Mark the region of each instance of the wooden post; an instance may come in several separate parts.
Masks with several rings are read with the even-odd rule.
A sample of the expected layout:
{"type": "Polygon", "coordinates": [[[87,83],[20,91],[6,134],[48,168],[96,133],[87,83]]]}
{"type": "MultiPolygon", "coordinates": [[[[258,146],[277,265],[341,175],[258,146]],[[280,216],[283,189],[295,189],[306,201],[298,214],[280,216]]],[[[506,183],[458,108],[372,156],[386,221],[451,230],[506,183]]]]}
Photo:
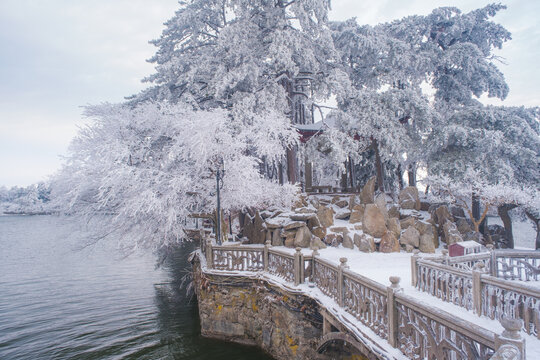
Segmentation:
{"type": "Polygon", "coordinates": [[[472,285],[473,305],[474,311],[478,316],[482,315],[482,281],[481,277],[484,272],[484,268],[485,266],[483,262],[478,262],[474,267],[472,271],[472,285]]]}
{"type": "Polygon", "coordinates": [[[343,275],[343,270],[348,268],[347,262],[347,258],[343,257],[339,259],[341,264],[338,267],[338,303],[340,307],[344,307],[344,296],[343,275]]]}
{"type": "Polygon", "coordinates": [[[301,249],[300,247],[296,247],[296,251],[294,255],[294,262],[293,260],[294,268],[294,284],[295,286],[300,284],[301,282],[300,259],[301,261],[301,249]]]}
{"type": "Polygon", "coordinates": [[[387,289],[387,303],[388,325],[388,341],[392,347],[397,348],[398,346],[398,329],[399,329],[397,308],[395,300],[395,294],[402,290],[399,284],[401,278],[396,276],[392,276],[389,278],[391,285],[387,289]]]}
{"type": "Polygon", "coordinates": [[[519,319],[511,319],[502,317],[500,322],[504,329],[501,335],[497,334],[495,336],[495,346],[496,352],[491,359],[498,360],[506,359],[517,360],[526,360],[526,348],[525,339],[521,337],[520,333],[523,326],[523,320],[519,319]]]}
{"type": "Polygon", "coordinates": [[[419,258],[419,253],[421,252],[417,249],[416,248],[413,252],[413,256],[411,258],[411,286],[416,287],[418,279],[418,266],[417,262],[419,258]]]}
{"type": "Polygon", "coordinates": [[[266,273],[268,271],[269,255],[269,249],[271,246],[271,241],[269,240],[267,240],[264,247],[263,252],[263,269],[266,273]]]}
{"type": "Polygon", "coordinates": [[[211,239],[207,239],[206,246],[207,244],[206,253],[207,267],[210,269],[214,268],[213,267],[213,258],[212,241],[211,239]]]}

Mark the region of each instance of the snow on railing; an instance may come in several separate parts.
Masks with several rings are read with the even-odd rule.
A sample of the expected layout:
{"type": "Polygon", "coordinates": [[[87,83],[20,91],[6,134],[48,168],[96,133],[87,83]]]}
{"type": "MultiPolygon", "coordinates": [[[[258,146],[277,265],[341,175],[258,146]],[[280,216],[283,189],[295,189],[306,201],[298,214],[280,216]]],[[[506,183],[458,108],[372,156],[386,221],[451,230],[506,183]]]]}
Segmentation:
{"type": "MultiPolygon", "coordinates": [[[[523,320],[523,331],[540,339],[540,288],[531,286],[524,282],[508,280],[491,275],[487,273],[481,261],[476,262],[473,269],[469,270],[465,267],[453,266],[457,264],[472,263],[470,256],[451,259],[446,257],[421,259],[416,252],[411,258],[412,272],[412,285],[419,290],[443,300],[474,311],[476,314],[499,320],[503,318],[523,320]]],[[[512,258],[508,254],[516,256],[512,259],[524,258],[525,252],[506,252],[497,254],[493,251],[488,255],[492,264],[496,264],[501,259],[512,258]]],[[[492,270],[492,274],[496,272],[492,270]]]]}
{"type": "MultiPolygon", "coordinates": [[[[511,341],[504,337],[421,302],[403,293],[399,285],[400,277],[390,277],[391,286],[384,286],[370,279],[355,273],[348,269],[346,257],[340,259],[341,265],[336,265],[321,258],[315,249],[311,255],[303,255],[299,247],[293,255],[288,251],[273,249],[268,241],[264,246],[239,245],[235,246],[217,246],[208,241],[204,252],[208,268],[212,270],[266,272],[295,285],[303,283],[307,279],[325,295],[335,300],[341,308],[394,347],[399,349],[408,357],[420,359],[488,359],[509,347],[518,354],[524,354],[524,340],[517,336],[511,341]]],[[[421,287],[423,291],[438,294],[447,301],[455,299],[459,294],[468,296],[469,300],[460,303],[470,307],[480,306],[472,289],[480,285],[489,293],[489,287],[494,284],[491,278],[475,269],[472,274],[462,269],[438,262],[418,259],[418,254],[414,254],[412,263],[414,285],[421,287]],[[437,277],[443,269],[453,275],[445,280],[437,277]]],[[[494,304],[495,311],[503,326],[506,314],[516,316],[515,312],[501,310],[494,304]]],[[[532,328],[530,318],[526,318],[527,325],[520,324],[531,329],[532,333],[536,334],[536,323],[532,328]]],[[[520,355],[512,359],[525,359],[520,355]]],[[[500,286],[501,279],[497,279],[500,286]]]]}

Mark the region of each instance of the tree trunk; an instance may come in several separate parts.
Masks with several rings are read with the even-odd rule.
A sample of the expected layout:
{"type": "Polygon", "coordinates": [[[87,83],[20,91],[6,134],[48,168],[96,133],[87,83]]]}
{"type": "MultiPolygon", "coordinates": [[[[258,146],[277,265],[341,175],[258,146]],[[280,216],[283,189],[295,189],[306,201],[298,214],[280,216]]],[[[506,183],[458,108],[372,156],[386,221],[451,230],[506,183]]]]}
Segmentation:
{"type": "Polygon", "coordinates": [[[411,186],[416,186],[416,165],[415,163],[411,163],[408,168],[408,185],[411,186]]]}
{"type": "MultiPolygon", "coordinates": [[[[480,200],[478,196],[474,193],[473,192],[472,199],[472,212],[473,216],[476,221],[480,220],[481,217],[480,212],[480,200]]],[[[475,230],[478,231],[484,235],[485,235],[485,219],[484,217],[479,225],[480,226],[477,226],[475,230]]]]}
{"type": "Polygon", "coordinates": [[[402,190],[404,186],[403,177],[402,169],[401,168],[401,164],[399,164],[397,168],[397,175],[398,179],[399,189],[402,190]]]}
{"type": "Polygon", "coordinates": [[[508,242],[507,246],[512,249],[514,248],[514,243],[512,227],[512,221],[510,216],[509,211],[517,207],[517,205],[511,204],[504,204],[499,206],[498,206],[497,210],[498,214],[503,222],[505,230],[505,235],[508,242]]]}
{"type": "Polygon", "coordinates": [[[377,188],[378,186],[379,191],[384,192],[383,168],[383,165],[380,156],[377,142],[374,138],[372,144],[375,152],[376,164],[377,188]]]}
{"type": "Polygon", "coordinates": [[[536,232],[537,232],[535,244],[535,248],[536,250],[540,250],[540,216],[534,214],[528,211],[524,212],[526,213],[527,217],[533,221],[536,227],[536,232]]]}
{"type": "Polygon", "coordinates": [[[292,148],[287,148],[286,154],[287,160],[287,170],[288,182],[291,184],[295,184],[297,181],[297,156],[296,149],[292,148]]]}

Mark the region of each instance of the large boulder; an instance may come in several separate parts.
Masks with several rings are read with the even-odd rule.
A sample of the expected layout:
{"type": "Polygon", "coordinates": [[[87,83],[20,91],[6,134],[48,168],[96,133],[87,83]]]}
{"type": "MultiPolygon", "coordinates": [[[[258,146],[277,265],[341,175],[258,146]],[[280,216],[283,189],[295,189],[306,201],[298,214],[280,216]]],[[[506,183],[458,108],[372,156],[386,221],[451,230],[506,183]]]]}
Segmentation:
{"type": "Polygon", "coordinates": [[[315,236],[314,235],[311,239],[310,244],[310,249],[313,250],[316,248],[317,249],[323,249],[327,247],[325,243],[319,238],[315,236]]]}
{"type": "Polygon", "coordinates": [[[283,246],[283,240],[280,234],[280,229],[273,229],[272,232],[272,236],[271,240],[272,246],[283,246]]]}
{"type": "Polygon", "coordinates": [[[335,247],[339,246],[343,241],[343,235],[341,234],[331,233],[326,236],[324,240],[326,244],[335,247]]]}
{"type": "Polygon", "coordinates": [[[362,221],[364,213],[365,207],[364,205],[355,205],[352,210],[349,219],[349,223],[358,223],[362,221]]]}
{"type": "Polygon", "coordinates": [[[371,253],[369,252],[375,252],[376,248],[376,246],[373,238],[369,235],[356,233],[354,236],[354,244],[358,247],[359,251],[371,253]]]}
{"type": "Polygon", "coordinates": [[[444,235],[444,240],[448,246],[454,243],[463,241],[462,237],[454,223],[448,220],[447,220],[443,227],[444,235]]]}
{"type": "Polygon", "coordinates": [[[388,216],[391,218],[400,218],[400,214],[399,209],[397,206],[393,205],[388,211],[388,216]]]}
{"type": "Polygon", "coordinates": [[[285,235],[284,246],[291,248],[295,248],[294,244],[296,236],[296,231],[287,231],[283,234],[285,235]]]}
{"type": "Polygon", "coordinates": [[[378,206],[374,204],[367,204],[365,209],[363,218],[362,223],[364,232],[377,238],[379,238],[383,236],[387,230],[384,215],[380,210],[378,206]]]}
{"type": "Polygon", "coordinates": [[[307,225],[310,230],[312,230],[317,227],[320,227],[321,225],[319,220],[317,216],[314,216],[307,221],[307,225]]]}
{"type": "Polygon", "coordinates": [[[415,226],[414,225],[416,221],[413,217],[410,216],[404,219],[400,220],[400,226],[402,230],[406,229],[411,226],[415,226]]]}
{"type": "Polygon", "coordinates": [[[420,234],[416,228],[414,227],[409,227],[402,233],[399,242],[403,245],[410,245],[414,247],[418,247],[419,246],[420,238],[420,234]]]}
{"type": "Polygon", "coordinates": [[[402,209],[413,209],[420,210],[420,203],[418,190],[415,186],[410,186],[403,189],[399,194],[399,204],[402,209]]]}
{"type": "Polygon", "coordinates": [[[435,253],[435,249],[436,249],[434,241],[433,234],[427,233],[424,234],[420,236],[419,249],[421,252],[428,253],[435,253]]]}
{"type": "Polygon", "coordinates": [[[335,219],[346,220],[348,220],[350,218],[351,212],[349,211],[340,211],[335,214],[335,219]]]}
{"type": "Polygon", "coordinates": [[[470,233],[468,232],[474,231],[474,229],[472,224],[469,219],[459,218],[456,223],[457,228],[460,233],[463,234],[470,233]]]}
{"type": "Polygon", "coordinates": [[[344,233],[343,238],[342,246],[345,248],[353,249],[354,247],[353,241],[350,235],[349,234],[345,234],[344,233]]]}
{"type": "Polygon", "coordinates": [[[373,177],[369,179],[367,183],[364,186],[360,194],[360,200],[362,204],[370,204],[374,203],[374,198],[375,186],[376,178],[374,175],[373,177]]]}
{"type": "Polygon", "coordinates": [[[324,239],[327,233],[325,228],[319,226],[317,227],[313,227],[315,228],[311,229],[313,235],[321,239],[324,239]]]}
{"type": "Polygon", "coordinates": [[[385,253],[395,252],[399,252],[400,250],[400,246],[398,240],[392,232],[388,231],[382,236],[380,243],[379,244],[379,251],[385,253]]]}
{"type": "Polygon", "coordinates": [[[351,195],[349,198],[349,210],[352,211],[353,207],[358,204],[356,195],[351,195]]]}
{"type": "Polygon", "coordinates": [[[321,225],[322,226],[326,228],[327,228],[333,225],[334,221],[334,211],[332,208],[324,206],[321,205],[318,209],[317,212],[317,216],[321,225]]]}
{"type": "Polygon", "coordinates": [[[336,205],[336,206],[340,208],[344,208],[348,207],[349,204],[348,201],[343,199],[344,200],[340,200],[334,204],[336,205]]]}
{"type": "Polygon", "coordinates": [[[385,219],[385,221],[387,221],[389,217],[387,208],[386,207],[386,195],[383,193],[381,193],[375,197],[375,203],[379,208],[383,214],[385,219]]]}
{"type": "Polygon", "coordinates": [[[453,217],[449,211],[447,206],[446,205],[442,205],[438,207],[437,207],[434,213],[433,220],[437,225],[440,233],[442,232],[444,225],[447,221],[454,222],[454,218],[453,217]]]}
{"type": "Polygon", "coordinates": [[[401,232],[401,228],[399,220],[396,218],[389,218],[387,222],[387,227],[389,231],[390,231],[399,239],[401,232]]]}
{"type": "Polygon", "coordinates": [[[433,226],[432,224],[421,220],[417,220],[414,225],[414,226],[418,231],[420,234],[421,235],[428,233],[432,234],[434,231],[433,226]]]}
{"type": "Polygon", "coordinates": [[[307,248],[310,244],[312,236],[312,234],[308,228],[306,227],[308,226],[303,226],[297,230],[294,242],[294,246],[297,247],[307,248]]]}

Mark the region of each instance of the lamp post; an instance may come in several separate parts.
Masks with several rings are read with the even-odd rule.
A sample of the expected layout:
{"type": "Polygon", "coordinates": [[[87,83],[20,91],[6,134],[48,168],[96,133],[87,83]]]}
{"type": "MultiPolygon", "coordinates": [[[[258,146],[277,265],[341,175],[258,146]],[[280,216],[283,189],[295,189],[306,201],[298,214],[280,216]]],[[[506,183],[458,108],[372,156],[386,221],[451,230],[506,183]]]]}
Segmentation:
{"type": "Polygon", "coordinates": [[[216,185],[217,205],[217,209],[216,220],[217,224],[216,229],[217,234],[216,235],[216,240],[218,245],[222,245],[221,234],[221,217],[220,194],[220,190],[223,186],[223,178],[225,170],[224,169],[223,159],[219,159],[218,166],[216,173],[216,185]]]}

